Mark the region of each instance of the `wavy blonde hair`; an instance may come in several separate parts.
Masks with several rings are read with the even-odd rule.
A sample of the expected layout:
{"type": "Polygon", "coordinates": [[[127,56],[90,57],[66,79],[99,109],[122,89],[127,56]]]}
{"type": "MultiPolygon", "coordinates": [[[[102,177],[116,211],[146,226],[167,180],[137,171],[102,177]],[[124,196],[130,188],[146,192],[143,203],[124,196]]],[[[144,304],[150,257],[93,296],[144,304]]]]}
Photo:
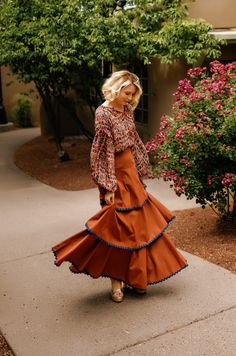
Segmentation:
{"type": "Polygon", "coordinates": [[[137,106],[140,98],[142,94],[142,90],[138,76],[126,70],[120,70],[122,71],[117,71],[112,73],[112,74],[104,83],[102,87],[102,92],[104,96],[105,99],[109,101],[113,101],[120,92],[121,89],[126,87],[131,84],[135,86],[137,90],[136,91],[133,98],[132,102],[130,103],[134,110],[137,106]]]}

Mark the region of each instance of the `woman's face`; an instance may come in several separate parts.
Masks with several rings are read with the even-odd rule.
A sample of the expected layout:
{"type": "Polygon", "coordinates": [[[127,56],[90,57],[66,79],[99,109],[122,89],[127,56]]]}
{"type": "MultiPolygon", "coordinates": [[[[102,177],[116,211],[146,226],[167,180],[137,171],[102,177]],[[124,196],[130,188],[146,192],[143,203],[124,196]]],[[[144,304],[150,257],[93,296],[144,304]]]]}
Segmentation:
{"type": "Polygon", "coordinates": [[[137,89],[135,85],[131,84],[121,89],[115,100],[116,104],[121,105],[126,105],[132,102],[132,101],[137,89]]]}

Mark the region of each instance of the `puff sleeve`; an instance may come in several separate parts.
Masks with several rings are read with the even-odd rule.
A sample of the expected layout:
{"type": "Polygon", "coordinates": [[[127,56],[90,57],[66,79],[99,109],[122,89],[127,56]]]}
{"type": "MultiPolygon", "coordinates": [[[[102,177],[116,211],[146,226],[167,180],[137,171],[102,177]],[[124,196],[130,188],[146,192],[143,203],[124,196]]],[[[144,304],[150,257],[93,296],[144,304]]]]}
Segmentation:
{"type": "Polygon", "coordinates": [[[136,129],[134,129],[133,134],[134,140],[134,144],[131,149],[132,153],[136,166],[138,172],[140,176],[150,175],[150,167],[149,158],[146,149],[137,132],[136,129]]]}
{"type": "Polygon", "coordinates": [[[113,139],[111,131],[109,126],[103,114],[104,113],[96,113],[95,122],[95,136],[92,145],[90,157],[91,174],[93,179],[98,186],[103,188],[107,191],[114,192],[117,188],[116,184],[115,169],[115,161],[114,157],[115,155],[115,151],[113,139]]]}

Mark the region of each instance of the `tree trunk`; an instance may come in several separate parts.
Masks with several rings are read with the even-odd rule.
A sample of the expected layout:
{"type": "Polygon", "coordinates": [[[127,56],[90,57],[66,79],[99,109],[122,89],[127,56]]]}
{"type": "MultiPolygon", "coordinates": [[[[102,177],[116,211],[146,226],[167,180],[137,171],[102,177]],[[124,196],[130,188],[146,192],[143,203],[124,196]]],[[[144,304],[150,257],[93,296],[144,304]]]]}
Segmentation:
{"type": "Polygon", "coordinates": [[[81,121],[78,116],[76,112],[75,107],[71,100],[63,95],[61,95],[56,98],[58,99],[60,104],[63,105],[64,109],[65,107],[72,118],[77,124],[79,128],[82,132],[88,139],[90,141],[94,140],[93,139],[93,135],[90,131],[86,129],[81,121]]]}
{"type": "Polygon", "coordinates": [[[57,148],[58,152],[58,156],[61,161],[66,161],[70,159],[68,154],[64,149],[62,145],[62,138],[60,134],[60,128],[58,124],[57,123],[57,119],[56,114],[54,109],[53,100],[49,89],[45,88],[43,88],[35,82],[38,91],[42,99],[43,103],[49,123],[51,127],[57,148]]]}

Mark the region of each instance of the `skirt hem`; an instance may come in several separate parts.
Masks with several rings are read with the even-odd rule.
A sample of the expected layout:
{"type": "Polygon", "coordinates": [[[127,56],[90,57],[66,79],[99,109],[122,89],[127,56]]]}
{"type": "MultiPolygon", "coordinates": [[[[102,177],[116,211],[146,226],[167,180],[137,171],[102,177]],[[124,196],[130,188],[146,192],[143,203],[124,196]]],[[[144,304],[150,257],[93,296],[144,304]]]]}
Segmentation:
{"type": "MultiPolygon", "coordinates": [[[[94,279],[97,279],[101,277],[104,278],[110,278],[118,280],[133,288],[137,288],[136,286],[132,286],[132,284],[131,284],[124,279],[121,279],[116,276],[112,275],[102,274],[96,277],[92,275],[85,269],[80,271],[74,264],[74,263],[69,260],[65,260],[70,263],[71,263],[70,270],[72,273],[77,274],[84,274],[89,276],[94,279]]],[[[163,278],[162,279],[147,283],[147,286],[150,286],[159,284],[173,277],[184,269],[188,267],[188,264],[186,263],[180,268],[178,270],[163,278]]],[[[56,257],[56,252],[52,249],[53,252],[56,257]]],[[[56,263],[55,264],[57,267],[56,263]]]]}
{"type": "Polygon", "coordinates": [[[86,223],[85,225],[86,230],[87,228],[88,233],[95,237],[98,240],[104,243],[109,246],[121,249],[133,251],[141,249],[146,247],[150,245],[160,238],[167,229],[172,222],[176,217],[174,215],[167,223],[165,227],[155,236],[152,239],[145,243],[136,247],[129,247],[116,244],[109,242],[104,239],[96,234],[86,223]]]}
{"type": "Polygon", "coordinates": [[[141,209],[148,201],[148,195],[140,205],[136,205],[132,207],[119,207],[115,208],[116,211],[121,212],[129,212],[129,211],[141,209]]]}

